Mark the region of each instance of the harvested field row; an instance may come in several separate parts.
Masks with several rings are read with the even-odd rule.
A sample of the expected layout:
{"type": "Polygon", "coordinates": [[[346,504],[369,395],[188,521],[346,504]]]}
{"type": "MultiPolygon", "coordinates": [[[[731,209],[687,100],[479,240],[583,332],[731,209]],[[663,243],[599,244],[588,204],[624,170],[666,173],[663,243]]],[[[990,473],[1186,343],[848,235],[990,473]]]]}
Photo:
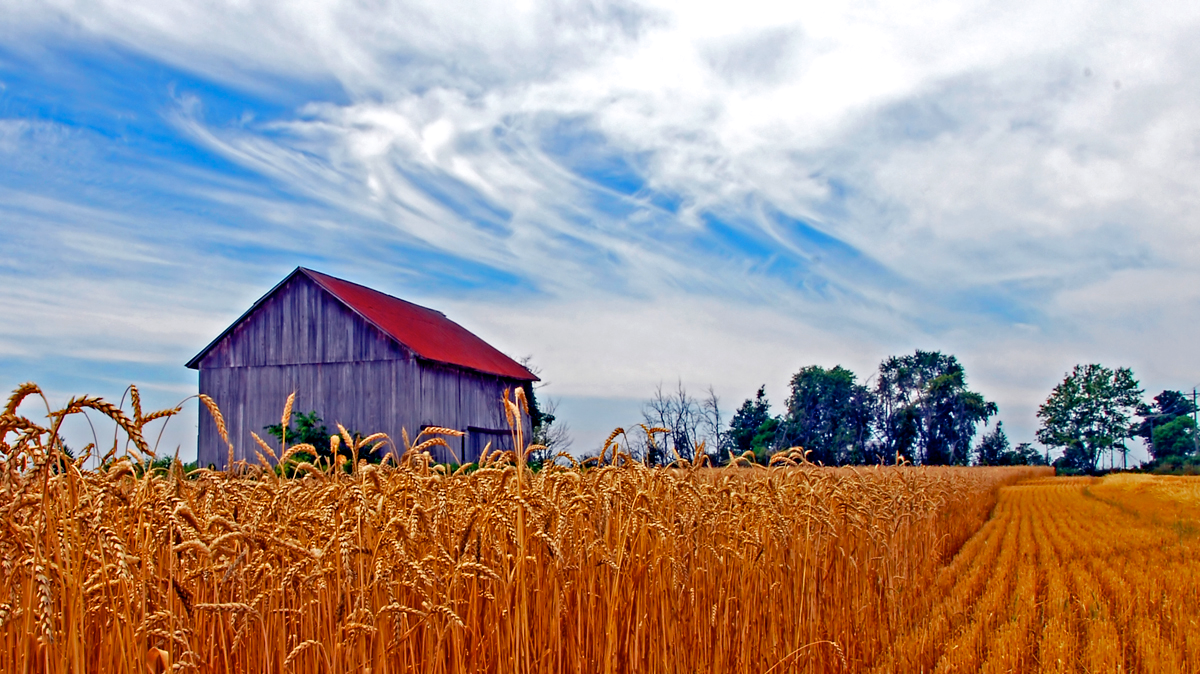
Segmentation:
{"type": "Polygon", "coordinates": [[[993,517],[942,572],[923,609],[874,668],[882,672],[1200,672],[1200,639],[1195,628],[1200,617],[1200,480],[1117,474],[1106,478],[1048,478],[1003,488],[993,517]]]}

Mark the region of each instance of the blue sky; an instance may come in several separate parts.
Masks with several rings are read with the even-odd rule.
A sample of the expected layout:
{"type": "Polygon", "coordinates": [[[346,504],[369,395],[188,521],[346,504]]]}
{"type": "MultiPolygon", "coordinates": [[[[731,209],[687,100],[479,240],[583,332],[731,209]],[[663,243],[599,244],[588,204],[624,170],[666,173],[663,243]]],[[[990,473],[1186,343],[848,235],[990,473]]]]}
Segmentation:
{"type": "MultiPolygon", "coordinates": [[[[82,392],[116,398],[130,381],[161,407],[195,392],[196,378],[183,364],[294,266],[305,265],[437,308],[514,356],[533,355],[581,449],[633,420],[657,384],[680,380],[697,393],[711,384],[730,411],[763,384],[779,409],[790,375],[807,364],[845,365],[866,379],[884,357],[923,347],[957,354],[972,385],[997,403],[1013,441],[1032,440],[1037,405],[1076,362],[1132,367],[1149,393],[1200,384],[1200,361],[1191,345],[1199,328],[1200,6],[1167,2],[1149,10],[1125,3],[863,3],[787,8],[774,3],[556,2],[495,3],[343,2],[0,2],[0,351],[0,389],[37,380],[57,403],[82,392]]],[[[163,443],[194,452],[195,410],[169,427],[163,443]]]]}

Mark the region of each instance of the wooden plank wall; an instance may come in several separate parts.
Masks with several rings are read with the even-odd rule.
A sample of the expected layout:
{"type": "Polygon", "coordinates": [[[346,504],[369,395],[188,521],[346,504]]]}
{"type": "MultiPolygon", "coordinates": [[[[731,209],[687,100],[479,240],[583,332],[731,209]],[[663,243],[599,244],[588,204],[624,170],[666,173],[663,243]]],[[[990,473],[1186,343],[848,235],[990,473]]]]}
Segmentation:
{"type": "MultiPolygon", "coordinates": [[[[279,423],[287,395],[296,391],[295,412],[316,411],[332,433],[339,422],[353,433],[386,432],[398,449],[402,449],[402,428],[413,438],[426,426],[442,426],[465,431],[471,426],[489,429],[507,429],[507,424],[501,401],[504,390],[520,384],[409,360],[395,360],[250,367],[200,369],[200,390],[212,397],[223,411],[237,459],[255,460],[252,431],[275,446],[275,440],[266,435],[265,426],[279,423]]],[[[228,451],[220,441],[212,419],[202,409],[199,439],[199,464],[224,467],[228,451]]],[[[476,461],[479,446],[450,439],[458,461],[476,461]]],[[[441,447],[434,455],[441,461],[453,460],[441,447]]],[[[526,418],[524,433],[530,432],[526,418]]]]}
{"type": "Polygon", "coordinates": [[[401,359],[410,357],[401,346],[358,316],[308,278],[300,274],[266,300],[255,313],[242,322],[207,354],[200,364],[200,368],[327,363],[401,359]]]}
{"type": "MultiPolygon", "coordinates": [[[[507,429],[501,398],[504,390],[520,386],[519,381],[498,378],[416,359],[413,355],[342,305],[309,280],[300,275],[263,304],[200,362],[200,391],[213,397],[224,414],[237,459],[256,461],[252,431],[274,446],[276,441],[265,433],[265,426],[279,423],[287,395],[296,391],[295,413],[316,411],[330,431],[336,432],[336,423],[363,434],[386,432],[397,447],[402,450],[401,428],[414,437],[425,426],[442,426],[464,431],[470,426],[492,429],[507,429]]],[[[201,408],[197,455],[201,466],[224,467],[228,453],[209,414],[201,408]]],[[[458,460],[473,461],[479,457],[468,450],[472,443],[450,440],[458,460]]],[[[439,448],[434,457],[441,461],[451,461],[451,454],[439,448]]]]}

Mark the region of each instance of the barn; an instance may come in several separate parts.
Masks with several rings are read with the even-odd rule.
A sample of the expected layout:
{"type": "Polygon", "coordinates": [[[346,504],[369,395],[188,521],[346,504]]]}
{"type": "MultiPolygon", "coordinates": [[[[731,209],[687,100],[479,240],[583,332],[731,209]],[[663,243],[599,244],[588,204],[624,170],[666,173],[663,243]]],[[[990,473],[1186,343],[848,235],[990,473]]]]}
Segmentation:
{"type": "MultiPolygon", "coordinates": [[[[489,441],[493,448],[512,445],[501,401],[504,391],[536,382],[537,376],[441,313],[348,281],[298,267],[186,364],[199,372],[199,391],[212,397],[224,414],[236,459],[255,460],[252,431],[266,438],[265,426],[278,424],[287,395],[296,392],[295,412],[315,411],[331,431],[340,423],[349,430],[364,433],[385,432],[400,446],[402,428],[414,435],[427,426],[449,427],[468,433],[460,439],[449,438],[454,456],[443,448],[434,448],[438,461],[475,461],[489,441]]],[[[229,453],[210,415],[201,413],[198,431],[198,464],[224,467],[229,453]]]]}

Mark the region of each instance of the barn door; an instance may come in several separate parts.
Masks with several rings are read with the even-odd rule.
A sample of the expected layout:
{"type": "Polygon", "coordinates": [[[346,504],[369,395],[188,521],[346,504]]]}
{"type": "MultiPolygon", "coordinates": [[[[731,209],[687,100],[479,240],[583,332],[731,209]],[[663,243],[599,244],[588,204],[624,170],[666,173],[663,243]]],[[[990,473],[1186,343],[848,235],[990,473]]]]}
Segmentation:
{"type": "Polygon", "coordinates": [[[466,455],[463,462],[478,462],[483,450],[490,444],[489,453],[499,450],[508,451],[513,449],[513,441],[511,432],[506,429],[490,429],[471,426],[467,430],[466,455]]]}

